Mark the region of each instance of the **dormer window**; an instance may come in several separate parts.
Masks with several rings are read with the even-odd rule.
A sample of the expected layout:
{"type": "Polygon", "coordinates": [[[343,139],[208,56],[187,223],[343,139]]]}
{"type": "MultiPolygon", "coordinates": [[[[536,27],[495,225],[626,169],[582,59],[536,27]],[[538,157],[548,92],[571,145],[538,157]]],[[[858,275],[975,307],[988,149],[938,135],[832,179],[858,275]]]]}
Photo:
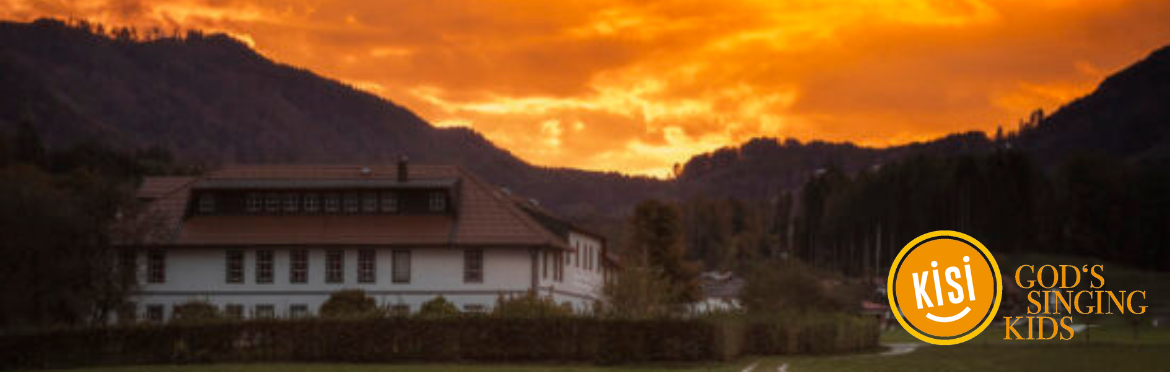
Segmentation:
{"type": "Polygon", "coordinates": [[[432,192],[429,196],[429,210],[433,212],[441,212],[446,210],[446,197],[443,192],[432,192]]]}
{"type": "Polygon", "coordinates": [[[338,213],[340,208],[340,194],[334,193],[329,193],[325,197],[324,209],[326,213],[338,213]]]}
{"type": "Polygon", "coordinates": [[[398,199],[396,193],[392,192],[383,192],[381,195],[381,212],[386,213],[398,213],[398,199]]]}
{"type": "Polygon", "coordinates": [[[378,210],[378,201],[377,194],[373,192],[367,192],[362,195],[362,213],[376,213],[378,210]]]}
{"type": "Polygon", "coordinates": [[[275,213],[280,210],[281,202],[280,194],[274,193],[270,193],[266,195],[265,202],[265,211],[271,213],[275,213]]]}
{"type": "Polygon", "coordinates": [[[318,212],[320,207],[319,203],[318,194],[312,193],[307,193],[303,195],[303,211],[310,213],[314,213],[318,212]]]}
{"type": "Polygon", "coordinates": [[[257,193],[249,193],[246,197],[245,209],[249,213],[258,213],[262,208],[263,201],[261,195],[257,193]]]}
{"type": "Polygon", "coordinates": [[[298,193],[289,193],[284,195],[284,212],[298,212],[300,202],[298,193]]]}
{"type": "Polygon", "coordinates": [[[215,213],[216,207],[216,203],[215,194],[211,193],[204,193],[200,195],[198,203],[198,212],[201,214],[210,214],[215,213]]]}
{"type": "Polygon", "coordinates": [[[357,213],[359,210],[359,193],[346,193],[344,197],[344,209],[345,213],[357,213]]]}

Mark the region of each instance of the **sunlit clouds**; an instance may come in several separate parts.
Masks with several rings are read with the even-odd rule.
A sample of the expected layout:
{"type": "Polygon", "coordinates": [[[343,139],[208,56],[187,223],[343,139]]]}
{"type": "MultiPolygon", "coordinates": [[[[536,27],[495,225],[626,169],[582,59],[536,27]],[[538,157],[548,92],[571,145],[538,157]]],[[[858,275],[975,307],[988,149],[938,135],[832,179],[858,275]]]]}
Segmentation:
{"type": "Polygon", "coordinates": [[[634,1],[361,1],[127,0],[48,1],[0,0],[0,17],[24,21],[43,16],[83,18],[109,25],[134,25],[142,29],[201,29],[232,34],[278,62],[304,67],[403,105],[439,127],[469,127],[533,164],[662,175],[692,155],[762,136],[851,141],[878,147],[925,139],[956,131],[1008,129],[1035,107],[1050,110],[1090,91],[1100,79],[1170,41],[1170,2],[1159,0],[927,1],[634,1]]]}

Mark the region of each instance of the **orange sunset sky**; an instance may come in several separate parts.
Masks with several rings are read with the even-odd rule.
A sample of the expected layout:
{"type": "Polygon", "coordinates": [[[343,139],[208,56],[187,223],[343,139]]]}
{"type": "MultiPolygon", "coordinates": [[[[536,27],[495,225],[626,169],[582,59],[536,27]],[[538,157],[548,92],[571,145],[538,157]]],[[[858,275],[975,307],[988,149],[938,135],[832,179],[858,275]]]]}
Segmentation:
{"type": "Polygon", "coordinates": [[[1034,108],[1052,109],[1091,90],[1102,78],[1170,42],[1170,0],[1008,0],[932,1],[928,0],[740,1],[398,1],[102,0],[58,1],[0,0],[0,18],[23,21],[45,16],[82,18],[107,24],[220,31],[234,35],[276,61],[310,69],[404,105],[437,126],[468,126],[533,164],[660,175],[692,155],[762,136],[849,141],[875,146],[898,144],[965,130],[1011,129],[1034,108]]]}

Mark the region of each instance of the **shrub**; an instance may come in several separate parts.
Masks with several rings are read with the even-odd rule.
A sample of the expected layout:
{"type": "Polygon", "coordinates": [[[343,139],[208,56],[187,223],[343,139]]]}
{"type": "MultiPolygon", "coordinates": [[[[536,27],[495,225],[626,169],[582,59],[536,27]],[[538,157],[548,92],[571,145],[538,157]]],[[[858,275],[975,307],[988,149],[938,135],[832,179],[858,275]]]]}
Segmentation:
{"type": "Polygon", "coordinates": [[[789,260],[781,262],[764,262],[757,264],[750,270],[739,298],[748,312],[758,314],[768,314],[780,312],[819,313],[837,313],[855,310],[862,300],[861,289],[849,284],[848,280],[827,273],[821,272],[797,260],[789,260]]]}
{"type": "Polygon", "coordinates": [[[879,345],[880,329],[876,319],[845,314],[834,314],[820,315],[788,313],[764,317],[756,316],[749,321],[745,347],[749,353],[764,355],[813,354],[852,352],[871,350],[879,345]]]}
{"type": "Polygon", "coordinates": [[[529,291],[523,295],[512,297],[506,297],[502,295],[498,298],[492,316],[511,318],[529,318],[562,317],[572,316],[573,312],[571,308],[557,304],[550,296],[539,296],[535,292],[529,291]]]}
{"type": "Polygon", "coordinates": [[[450,318],[458,317],[462,314],[457,307],[442,296],[439,296],[422,304],[418,313],[417,316],[421,318],[433,319],[450,318]]]}
{"type": "MultiPolygon", "coordinates": [[[[414,318],[315,318],[284,320],[268,319],[226,323],[147,325],[62,329],[40,333],[0,335],[0,370],[135,364],[167,364],[197,362],[317,362],[350,363],[425,361],[589,361],[601,364],[652,362],[685,362],[725,360],[744,353],[773,354],[817,353],[864,350],[876,346],[878,330],[871,318],[825,316],[812,319],[766,319],[746,323],[741,319],[664,319],[640,320],[581,317],[517,318],[478,317],[414,318]]],[[[450,302],[435,300],[436,308],[452,309],[450,302]]]]}
{"type": "Polygon", "coordinates": [[[176,306],[174,310],[174,316],[171,322],[182,323],[197,323],[217,320],[222,318],[220,312],[216,306],[204,301],[190,301],[176,306]]]}
{"type": "Polygon", "coordinates": [[[378,313],[375,300],[367,296],[364,291],[355,289],[337,291],[331,294],[329,298],[322,304],[319,310],[320,317],[335,318],[347,318],[372,316],[378,313]]]}

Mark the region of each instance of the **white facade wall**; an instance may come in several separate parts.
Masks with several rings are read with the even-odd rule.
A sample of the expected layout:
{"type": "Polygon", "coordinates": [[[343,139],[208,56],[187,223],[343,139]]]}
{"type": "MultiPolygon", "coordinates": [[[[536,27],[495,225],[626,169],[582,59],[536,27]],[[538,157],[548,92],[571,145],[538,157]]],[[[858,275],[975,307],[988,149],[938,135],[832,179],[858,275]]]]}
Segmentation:
{"type": "MultiPolygon", "coordinates": [[[[326,248],[308,249],[308,282],[303,284],[290,283],[290,248],[274,248],[274,279],[272,284],[257,283],[256,249],[237,249],[244,252],[244,283],[227,283],[227,252],[230,248],[167,248],[166,253],[166,281],[162,283],[147,283],[147,260],[144,254],[138,256],[140,292],[130,300],[135,302],[138,318],[145,318],[147,309],[150,305],[162,305],[166,319],[171,319],[173,306],[194,300],[207,301],[223,310],[226,305],[243,305],[246,317],[251,315],[257,305],[273,305],[277,317],[288,316],[292,305],[305,305],[313,315],[332,292],[343,289],[362,289],[382,306],[405,304],[415,313],[422,303],[441,295],[462,309],[467,305],[480,305],[487,311],[493,307],[499,295],[521,294],[532,289],[533,267],[532,256],[529,249],[483,248],[483,280],[479,283],[464,283],[464,248],[425,248],[411,249],[411,274],[409,283],[392,283],[392,248],[376,249],[375,283],[358,283],[358,249],[344,249],[344,283],[325,283],[326,248]]],[[[568,299],[563,296],[555,296],[558,302],[568,299]]]]}
{"type": "Polygon", "coordinates": [[[539,287],[542,295],[552,294],[553,298],[559,303],[569,303],[576,312],[588,312],[593,310],[595,302],[602,299],[603,276],[602,271],[602,244],[600,240],[591,236],[570,231],[569,238],[569,246],[575,248],[578,254],[568,251],[563,253],[565,263],[563,277],[559,280],[553,275],[555,271],[553,267],[556,263],[552,258],[552,251],[547,251],[550,256],[547,262],[542,256],[538,260],[540,265],[549,264],[546,276],[544,267],[540,267],[539,287]],[[588,261],[592,266],[586,266],[588,261]]]}

